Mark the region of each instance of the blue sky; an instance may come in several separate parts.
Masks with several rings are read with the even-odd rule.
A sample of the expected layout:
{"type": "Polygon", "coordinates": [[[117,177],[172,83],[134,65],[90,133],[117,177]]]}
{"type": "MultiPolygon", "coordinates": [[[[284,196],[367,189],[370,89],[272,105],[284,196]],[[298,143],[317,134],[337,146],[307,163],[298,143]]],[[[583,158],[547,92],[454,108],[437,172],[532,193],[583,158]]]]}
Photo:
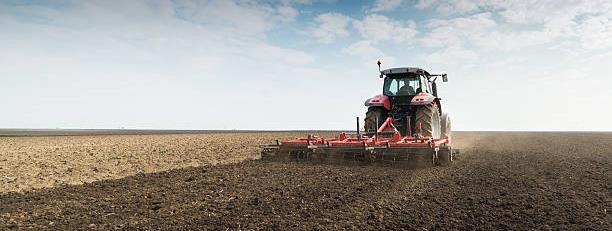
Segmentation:
{"type": "Polygon", "coordinates": [[[376,60],[381,59],[384,67],[417,66],[435,73],[448,73],[450,81],[440,87],[445,109],[453,115],[453,124],[457,130],[612,130],[610,100],[612,45],[612,2],[607,0],[505,1],[378,0],[374,1],[293,0],[269,1],[234,0],[184,1],[0,1],[0,128],[120,128],[203,129],[353,129],[355,116],[363,116],[365,99],[381,92],[381,81],[377,76],[376,60]]]}

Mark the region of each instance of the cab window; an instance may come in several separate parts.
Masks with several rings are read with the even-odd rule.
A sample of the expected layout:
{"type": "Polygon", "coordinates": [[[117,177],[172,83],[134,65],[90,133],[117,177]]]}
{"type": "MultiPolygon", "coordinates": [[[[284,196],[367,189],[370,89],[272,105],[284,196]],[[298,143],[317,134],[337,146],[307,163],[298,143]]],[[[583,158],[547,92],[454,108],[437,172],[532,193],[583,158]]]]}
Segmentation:
{"type": "Polygon", "coordinates": [[[396,78],[385,78],[383,93],[388,96],[399,96],[412,95],[416,95],[417,91],[421,84],[420,83],[419,77],[415,76],[416,77],[396,78]]]}

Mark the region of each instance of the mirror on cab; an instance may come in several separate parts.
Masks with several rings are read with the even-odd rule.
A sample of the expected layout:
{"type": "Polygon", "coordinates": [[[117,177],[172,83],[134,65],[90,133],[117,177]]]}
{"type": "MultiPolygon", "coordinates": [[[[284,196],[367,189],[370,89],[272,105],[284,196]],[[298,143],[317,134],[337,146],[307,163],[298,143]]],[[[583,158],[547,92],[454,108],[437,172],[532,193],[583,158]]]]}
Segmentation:
{"type": "Polygon", "coordinates": [[[443,74],[442,77],[443,82],[448,82],[447,74],[443,74]]]}

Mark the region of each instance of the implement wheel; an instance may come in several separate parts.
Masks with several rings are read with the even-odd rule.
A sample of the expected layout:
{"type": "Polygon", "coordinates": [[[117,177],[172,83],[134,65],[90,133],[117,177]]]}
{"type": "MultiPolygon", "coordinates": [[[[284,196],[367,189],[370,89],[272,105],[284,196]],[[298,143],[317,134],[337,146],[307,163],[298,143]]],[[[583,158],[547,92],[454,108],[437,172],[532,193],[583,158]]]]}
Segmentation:
{"type": "Polygon", "coordinates": [[[388,117],[386,109],[381,107],[369,107],[366,116],[364,125],[366,133],[367,132],[376,132],[378,129],[384,122],[387,118],[388,117]],[[377,121],[377,117],[378,119],[378,124],[377,121]]]}
{"type": "Polygon", "coordinates": [[[441,119],[441,139],[448,138],[448,142],[449,141],[447,145],[450,145],[452,141],[452,135],[451,120],[449,115],[447,114],[449,113],[443,113],[441,119]]]}
{"type": "Polygon", "coordinates": [[[427,137],[440,138],[442,133],[441,130],[441,120],[437,104],[433,103],[429,105],[418,106],[417,111],[416,110],[415,131],[416,133],[420,133],[423,136],[427,137]]]}
{"type": "Polygon", "coordinates": [[[441,149],[438,151],[437,162],[438,165],[447,166],[451,164],[454,160],[454,154],[452,148],[448,147],[447,149],[441,149]]]}

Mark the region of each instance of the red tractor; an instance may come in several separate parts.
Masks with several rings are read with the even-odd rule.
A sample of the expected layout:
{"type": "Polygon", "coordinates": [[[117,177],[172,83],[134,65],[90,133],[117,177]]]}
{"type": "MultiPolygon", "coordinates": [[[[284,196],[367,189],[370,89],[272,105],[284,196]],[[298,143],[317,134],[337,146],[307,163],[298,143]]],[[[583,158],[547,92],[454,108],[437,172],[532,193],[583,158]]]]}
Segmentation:
{"type": "Polygon", "coordinates": [[[285,160],[296,161],[335,162],[378,162],[396,164],[403,164],[422,163],[444,165],[450,164],[458,150],[451,148],[451,125],[450,118],[447,114],[442,112],[441,100],[438,96],[436,81],[438,77],[442,77],[443,82],[447,81],[446,74],[431,74],[421,68],[403,67],[380,71],[380,77],[384,78],[383,93],[367,100],[364,105],[368,107],[365,120],[365,129],[361,132],[358,116],[355,133],[341,132],[336,138],[328,138],[314,135],[281,141],[277,139],[276,144],[262,145],[262,159],[285,161],[285,160]]]}
{"type": "Polygon", "coordinates": [[[438,97],[436,81],[438,77],[442,77],[443,82],[447,82],[447,74],[431,74],[423,69],[410,67],[402,67],[400,68],[393,68],[380,71],[380,78],[384,78],[383,93],[366,100],[365,104],[368,108],[365,119],[365,132],[375,132],[382,124],[386,118],[391,117],[395,126],[402,136],[422,136],[436,138],[450,138],[451,134],[451,125],[450,116],[442,111],[441,98],[438,97]]]}

